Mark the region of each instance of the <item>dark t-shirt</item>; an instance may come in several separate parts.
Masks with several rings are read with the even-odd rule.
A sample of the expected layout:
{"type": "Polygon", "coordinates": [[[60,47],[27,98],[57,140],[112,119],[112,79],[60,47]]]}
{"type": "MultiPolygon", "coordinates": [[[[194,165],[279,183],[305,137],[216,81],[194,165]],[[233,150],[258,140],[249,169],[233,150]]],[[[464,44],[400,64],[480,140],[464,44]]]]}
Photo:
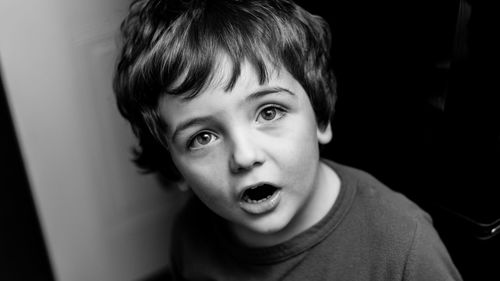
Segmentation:
{"type": "Polygon", "coordinates": [[[339,175],[341,182],[340,191],[336,202],[327,215],[312,227],[289,240],[275,246],[258,248],[249,248],[239,243],[228,231],[223,220],[215,215],[194,197],[179,216],[174,229],[172,249],[172,270],[176,280],[319,280],[358,280],[462,280],[441,240],[433,227],[430,216],[401,194],[391,190],[365,172],[325,160],[328,165],[339,175]]]}

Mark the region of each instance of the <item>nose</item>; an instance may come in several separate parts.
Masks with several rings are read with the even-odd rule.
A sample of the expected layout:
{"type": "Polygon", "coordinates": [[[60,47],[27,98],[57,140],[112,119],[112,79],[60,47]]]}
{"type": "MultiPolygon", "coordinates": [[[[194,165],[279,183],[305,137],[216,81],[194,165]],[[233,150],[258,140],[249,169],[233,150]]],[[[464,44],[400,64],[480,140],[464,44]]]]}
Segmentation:
{"type": "Polygon", "coordinates": [[[264,162],[264,156],[262,151],[258,140],[258,136],[255,136],[247,132],[243,132],[243,129],[233,134],[232,141],[231,153],[229,165],[232,173],[240,173],[251,170],[253,168],[262,165],[264,162]]]}

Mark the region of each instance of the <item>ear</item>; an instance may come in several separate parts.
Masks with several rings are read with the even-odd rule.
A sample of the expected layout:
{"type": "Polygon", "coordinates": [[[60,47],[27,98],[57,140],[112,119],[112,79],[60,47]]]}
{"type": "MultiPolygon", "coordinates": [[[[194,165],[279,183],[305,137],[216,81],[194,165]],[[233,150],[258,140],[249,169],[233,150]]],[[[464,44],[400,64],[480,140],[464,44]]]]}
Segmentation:
{"type": "Polygon", "coordinates": [[[332,137],[331,123],[329,122],[328,121],[328,125],[322,129],[318,127],[317,130],[317,134],[318,142],[323,145],[328,143],[331,141],[332,137]]]}

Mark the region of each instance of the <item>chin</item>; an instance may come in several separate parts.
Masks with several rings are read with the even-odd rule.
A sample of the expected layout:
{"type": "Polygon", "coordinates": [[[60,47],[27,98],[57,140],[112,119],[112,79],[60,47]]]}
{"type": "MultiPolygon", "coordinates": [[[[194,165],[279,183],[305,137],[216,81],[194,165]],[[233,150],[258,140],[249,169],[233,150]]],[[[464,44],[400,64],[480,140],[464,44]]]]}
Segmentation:
{"type": "Polygon", "coordinates": [[[271,235],[278,234],[286,230],[289,224],[290,220],[288,216],[279,216],[276,214],[271,215],[273,216],[261,218],[258,220],[246,226],[247,229],[257,234],[264,235],[271,235]]]}
{"type": "Polygon", "coordinates": [[[256,216],[246,215],[238,220],[233,220],[233,224],[235,233],[242,241],[244,243],[251,246],[270,246],[278,244],[292,238],[294,232],[293,229],[293,220],[295,213],[288,208],[279,208],[272,212],[262,216],[256,216]]]}
{"type": "Polygon", "coordinates": [[[265,224],[267,225],[259,226],[255,227],[253,230],[254,232],[265,235],[271,235],[276,234],[282,231],[282,230],[286,227],[280,224],[265,224]]]}

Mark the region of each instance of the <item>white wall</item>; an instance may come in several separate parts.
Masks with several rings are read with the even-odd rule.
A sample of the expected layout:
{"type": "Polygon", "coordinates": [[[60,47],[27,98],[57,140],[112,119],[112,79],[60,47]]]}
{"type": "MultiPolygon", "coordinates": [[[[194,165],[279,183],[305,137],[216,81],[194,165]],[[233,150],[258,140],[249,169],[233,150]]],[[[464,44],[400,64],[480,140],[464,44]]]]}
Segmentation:
{"type": "Polygon", "coordinates": [[[152,176],[140,176],[130,160],[130,148],[135,142],[128,125],[117,112],[111,87],[112,71],[117,50],[117,29],[130,1],[120,0],[34,0],[16,1],[0,0],[0,65],[20,144],[54,271],[58,280],[137,280],[165,266],[167,262],[169,230],[172,215],[181,201],[172,199],[178,194],[166,193],[152,176]]]}

